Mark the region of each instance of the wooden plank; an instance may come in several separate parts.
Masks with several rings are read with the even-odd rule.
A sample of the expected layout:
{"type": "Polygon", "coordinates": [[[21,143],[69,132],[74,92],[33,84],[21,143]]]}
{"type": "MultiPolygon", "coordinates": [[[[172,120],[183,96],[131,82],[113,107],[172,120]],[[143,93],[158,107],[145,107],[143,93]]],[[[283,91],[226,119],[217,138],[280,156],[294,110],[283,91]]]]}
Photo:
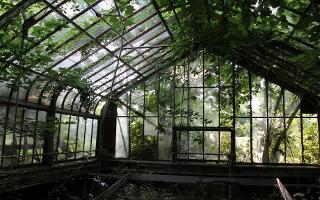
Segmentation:
{"type": "Polygon", "coordinates": [[[94,200],[100,200],[105,199],[112,196],[114,193],[116,191],[123,185],[126,183],[127,183],[128,177],[128,175],[126,175],[122,177],[115,183],[108,188],[107,189],[106,191],[101,193],[101,194],[94,198],[94,200]]]}
{"type": "Polygon", "coordinates": [[[277,180],[277,185],[282,195],[285,200],[293,200],[293,199],[290,194],[285,187],[277,177],[276,182],[277,180]]]}

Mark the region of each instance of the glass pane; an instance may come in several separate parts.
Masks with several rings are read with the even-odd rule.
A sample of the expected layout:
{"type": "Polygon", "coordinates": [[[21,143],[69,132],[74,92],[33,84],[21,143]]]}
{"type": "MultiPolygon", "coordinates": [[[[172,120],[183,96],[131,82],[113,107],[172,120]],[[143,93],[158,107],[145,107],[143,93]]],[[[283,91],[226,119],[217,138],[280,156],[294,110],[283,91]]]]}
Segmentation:
{"type": "Polygon", "coordinates": [[[218,160],[219,158],[218,153],[219,155],[219,132],[215,131],[205,131],[204,134],[205,134],[204,141],[204,154],[208,154],[209,155],[205,155],[205,160],[218,160]]]}
{"type": "Polygon", "coordinates": [[[219,66],[215,63],[211,62],[211,61],[207,59],[205,60],[204,71],[205,69],[204,76],[204,86],[207,87],[218,87],[219,83],[219,66]]]}
{"type": "Polygon", "coordinates": [[[189,157],[189,132],[185,131],[177,131],[177,154],[178,152],[177,158],[180,159],[188,159],[189,157]]]}
{"type": "Polygon", "coordinates": [[[250,119],[246,118],[239,118],[237,119],[236,120],[236,128],[235,132],[236,136],[236,161],[239,162],[251,162],[250,153],[250,119]]]}
{"type": "Polygon", "coordinates": [[[189,109],[188,113],[189,123],[190,126],[203,126],[203,89],[201,88],[190,88],[189,91],[189,109]]]}
{"type": "Polygon", "coordinates": [[[266,126],[266,119],[262,118],[258,119],[254,118],[253,121],[253,128],[252,126],[253,132],[252,134],[253,138],[252,142],[253,160],[255,162],[260,163],[262,162],[263,152],[265,144],[266,126]]]}
{"type": "Polygon", "coordinates": [[[269,84],[268,85],[268,109],[269,117],[283,116],[283,96],[282,92],[283,92],[280,86],[271,83],[269,84]]]}
{"type": "Polygon", "coordinates": [[[46,130],[46,117],[47,113],[43,111],[38,111],[37,127],[38,127],[35,140],[35,147],[34,152],[33,163],[41,163],[42,161],[43,146],[44,142],[44,137],[46,130]]]}
{"type": "Polygon", "coordinates": [[[23,131],[23,136],[21,142],[21,148],[22,148],[19,154],[24,156],[21,162],[21,164],[28,164],[32,162],[33,147],[34,141],[35,131],[36,117],[37,111],[35,110],[26,109],[24,116],[23,131]]]}
{"type": "Polygon", "coordinates": [[[133,159],[143,159],[146,157],[148,157],[147,152],[144,152],[143,133],[143,118],[137,117],[131,117],[130,120],[130,158],[133,159]]]}
{"type": "Polygon", "coordinates": [[[283,118],[269,118],[268,126],[269,125],[268,129],[270,137],[270,146],[268,152],[269,150],[269,162],[272,163],[284,163],[285,161],[285,143],[286,135],[285,135],[283,118]]]}
{"type": "Polygon", "coordinates": [[[296,95],[286,90],[285,93],[285,113],[286,117],[290,117],[299,116],[300,114],[300,108],[299,110],[300,104],[300,98],[296,95]]]}
{"type": "MultiPolygon", "coordinates": [[[[128,130],[129,126],[129,117],[117,117],[116,132],[116,144],[115,157],[118,158],[129,158],[129,134],[128,130]]],[[[126,113],[126,111],[124,107],[120,107],[120,109],[118,105],[118,114],[126,113]]]]}
{"type": "Polygon", "coordinates": [[[145,136],[149,135],[153,136],[151,135],[157,135],[158,125],[158,118],[156,117],[145,117],[144,122],[144,134],[145,136]]]}
{"type": "Polygon", "coordinates": [[[78,124],[78,118],[74,116],[71,116],[70,120],[69,135],[67,143],[68,143],[68,150],[67,159],[74,159],[75,157],[76,145],[77,128],[78,124]]]}
{"type": "Polygon", "coordinates": [[[204,140],[203,135],[203,131],[189,131],[189,158],[192,159],[202,160],[203,158],[203,144],[204,140]]]}
{"type": "Polygon", "coordinates": [[[305,163],[310,164],[318,164],[320,163],[319,158],[319,135],[317,118],[303,118],[303,137],[304,155],[304,159],[305,163]]]}
{"type": "Polygon", "coordinates": [[[232,89],[231,87],[227,87],[225,88],[221,88],[220,91],[220,126],[225,126],[230,127],[232,126],[233,106],[233,94],[232,89]]]}
{"type": "MultiPolygon", "coordinates": [[[[131,105],[132,109],[141,113],[143,113],[144,107],[144,91],[143,86],[139,86],[141,87],[136,87],[131,93],[131,105]]],[[[135,114],[133,113],[132,113],[133,115],[135,114]]]]}
{"type": "Polygon", "coordinates": [[[229,132],[220,132],[220,151],[221,157],[220,155],[220,160],[229,160],[231,153],[231,133],[229,132]]]}
{"type": "Polygon", "coordinates": [[[96,155],[97,143],[96,145],[97,139],[97,135],[98,125],[98,121],[97,119],[93,119],[92,135],[91,150],[91,155],[92,157],[96,155]]]}
{"type": "Polygon", "coordinates": [[[236,95],[235,99],[236,103],[235,105],[236,109],[236,115],[240,117],[249,117],[250,115],[250,99],[249,82],[248,71],[242,68],[238,68],[236,72],[237,77],[236,78],[236,89],[235,93],[236,95]]]}
{"type": "Polygon", "coordinates": [[[204,124],[205,126],[209,126],[218,127],[219,125],[219,92],[218,88],[204,88],[204,124]]]}
{"type": "Polygon", "coordinates": [[[172,118],[170,117],[159,118],[159,129],[158,127],[159,132],[158,145],[158,160],[170,160],[171,158],[171,150],[172,132],[172,118]]]}
{"type": "Polygon", "coordinates": [[[84,144],[86,125],[86,121],[83,117],[79,117],[79,121],[78,130],[76,151],[77,151],[76,156],[76,158],[80,158],[83,157],[84,153],[83,155],[84,148],[84,144]]]}
{"type": "Polygon", "coordinates": [[[287,148],[286,153],[287,163],[302,163],[302,154],[301,135],[301,131],[300,124],[301,120],[298,118],[288,118],[290,119],[286,119],[287,132],[286,135],[287,139],[287,143],[286,148],[287,148]]]}
{"type": "Polygon", "coordinates": [[[203,67],[202,58],[198,58],[198,59],[190,63],[189,70],[190,68],[189,75],[189,86],[192,87],[202,87],[203,85],[203,67]]]}
{"type": "Polygon", "coordinates": [[[265,82],[263,79],[253,76],[252,77],[252,113],[254,117],[261,117],[266,116],[266,97],[265,86],[265,82]]]}
{"type": "Polygon", "coordinates": [[[68,134],[70,122],[70,116],[68,115],[61,115],[60,127],[59,144],[58,153],[59,151],[58,160],[62,160],[66,159],[67,152],[67,148],[68,134]]]}
{"type": "Polygon", "coordinates": [[[92,126],[93,120],[88,118],[86,121],[86,127],[85,140],[84,151],[85,151],[84,155],[85,157],[90,155],[90,152],[88,152],[92,149],[90,149],[91,145],[92,129],[92,126]]]}

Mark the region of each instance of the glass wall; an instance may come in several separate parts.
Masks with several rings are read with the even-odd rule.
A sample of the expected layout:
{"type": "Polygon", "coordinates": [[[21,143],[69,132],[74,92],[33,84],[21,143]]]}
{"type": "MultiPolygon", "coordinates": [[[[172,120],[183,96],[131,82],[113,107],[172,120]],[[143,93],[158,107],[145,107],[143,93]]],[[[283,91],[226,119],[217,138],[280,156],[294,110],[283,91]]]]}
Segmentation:
{"type": "Polygon", "coordinates": [[[98,101],[93,101],[93,111],[78,112],[82,104],[77,100],[78,95],[67,95],[73,92],[62,92],[58,99],[56,111],[54,119],[48,116],[51,94],[43,89],[43,83],[35,82],[31,86],[17,87],[20,89],[10,89],[6,83],[0,84],[0,167],[16,167],[26,165],[36,164],[41,165],[44,161],[44,156],[52,155],[55,161],[62,161],[89,158],[95,156],[98,122],[98,117],[94,111],[98,104],[98,101]],[[54,152],[44,152],[44,148],[46,135],[54,132],[53,140],[54,152]]]}
{"type": "MultiPolygon", "coordinates": [[[[235,130],[236,161],[244,163],[260,163],[319,164],[319,139],[318,116],[314,114],[304,114],[300,112],[300,98],[293,93],[263,78],[257,76],[242,67],[236,66],[218,57],[210,57],[201,53],[196,60],[186,60],[167,70],[156,75],[151,79],[139,85],[119,98],[117,102],[118,108],[116,146],[116,157],[143,160],[171,160],[172,150],[173,127],[203,127],[230,128],[235,130]]],[[[230,145],[230,133],[222,131],[187,131],[177,132],[177,146],[180,153],[178,159],[198,160],[207,161],[225,161],[229,159],[230,145]]]]}

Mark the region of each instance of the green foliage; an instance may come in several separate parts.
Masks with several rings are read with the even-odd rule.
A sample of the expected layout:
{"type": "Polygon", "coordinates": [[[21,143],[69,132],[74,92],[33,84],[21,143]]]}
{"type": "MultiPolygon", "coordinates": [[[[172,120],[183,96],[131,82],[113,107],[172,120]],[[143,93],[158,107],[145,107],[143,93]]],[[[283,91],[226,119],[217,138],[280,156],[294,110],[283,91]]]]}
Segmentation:
{"type": "Polygon", "coordinates": [[[156,140],[156,136],[143,136],[143,118],[137,117],[133,117],[130,122],[130,145],[131,151],[130,158],[134,159],[143,160],[152,160],[156,158],[156,144],[157,144],[156,140]]]}
{"type": "MultiPolygon", "coordinates": [[[[191,57],[192,59],[196,58],[197,53],[203,50],[209,54],[218,55],[233,61],[234,63],[243,64],[249,60],[252,54],[261,55],[262,60],[274,63],[274,66],[281,67],[286,64],[293,65],[292,71],[298,76],[310,68],[319,68],[319,58],[320,54],[318,50],[320,40],[319,33],[319,19],[316,14],[311,11],[306,12],[309,2],[297,0],[267,0],[259,1],[243,0],[237,1],[231,0],[223,1],[211,0],[207,1],[203,0],[192,0],[187,2],[183,0],[173,1],[174,6],[179,7],[175,10],[180,22],[170,26],[176,37],[172,46],[177,58],[191,57]],[[311,50],[297,41],[288,39],[288,38],[295,37],[302,41],[317,46],[311,50]],[[281,61],[277,63],[270,60],[266,55],[281,61]],[[249,56],[243,54],[243,50],[252,53],[248,53],[249,56]],[[299,12],[304,13],[300,17],[299,12]]],[[[171,0],[158,0],[158,2],[163,9],[170,9],[172,4],[171,0]]],[[[315,77],[308,77],[310,86],[315,83],[315,77]]]]}

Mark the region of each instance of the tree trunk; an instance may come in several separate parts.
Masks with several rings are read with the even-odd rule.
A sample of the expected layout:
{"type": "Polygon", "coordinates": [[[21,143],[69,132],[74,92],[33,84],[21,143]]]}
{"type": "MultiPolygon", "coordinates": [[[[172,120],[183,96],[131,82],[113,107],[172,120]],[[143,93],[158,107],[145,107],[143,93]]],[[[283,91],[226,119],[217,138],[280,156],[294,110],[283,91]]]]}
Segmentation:
{"type": "Polygon", "coordinates": [[[286,131],[290,127],[293,120],[293,118],[299,110],[300,108],[300,104],[297,104],[295,108],[294,107],[294,111],[290,114],[290,117],[286,125],[286,129],[285,128],[284,130],[280,132],[280,134],[278,138],[276,138],[276,141],[274,146],[271,152],[271,160],[275,161],[277,158],[277,153],[280,147],[282,141],[286,139],[286,131]]]}
{"type": "MultiPolygon", "coordinates": [[[[265,147],[263,153],[262,162],[264,163],[268,163],[270,159],[269,158],[270,147],[271,143],[273,130],[272,129],[272,119],[269,123],[265,132],[265,147]]],[[[274,108],[274,112],[272,116],[276,116],[276,113],[279,108],[283,95],[284,90],[282,87],[279,95],[276,101],[275,107],[274,108]]],[[[265,102],[267,101],[267,93],[268,95],[267,91],[265,97],[265,102]]],[[[264,104],[268,105],[267,104],[267,103],[264,104]]]]}

